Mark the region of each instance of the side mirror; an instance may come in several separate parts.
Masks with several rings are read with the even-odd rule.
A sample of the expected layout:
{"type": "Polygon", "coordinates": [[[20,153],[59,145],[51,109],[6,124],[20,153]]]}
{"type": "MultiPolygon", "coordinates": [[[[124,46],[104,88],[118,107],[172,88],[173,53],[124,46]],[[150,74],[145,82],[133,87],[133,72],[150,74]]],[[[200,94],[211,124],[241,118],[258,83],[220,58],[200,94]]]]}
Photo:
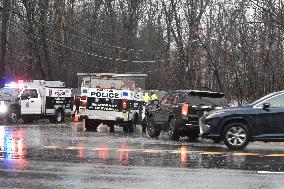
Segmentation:
{"type": "Polygon", "coordinates": [[[263,110],[269,111],[270,109],[270,104],[268,103],[264,103],[263,106],[263,110]]]}

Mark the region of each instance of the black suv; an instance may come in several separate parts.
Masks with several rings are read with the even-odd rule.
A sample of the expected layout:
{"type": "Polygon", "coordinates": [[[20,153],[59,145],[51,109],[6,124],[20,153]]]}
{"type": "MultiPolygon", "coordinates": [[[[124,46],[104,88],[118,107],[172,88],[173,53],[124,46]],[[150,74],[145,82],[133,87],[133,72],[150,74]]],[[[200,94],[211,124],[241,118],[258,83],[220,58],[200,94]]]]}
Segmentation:
{"type": "Polygon", "coordinates": [[[234,150],[239,150],[245,148],[248,143],[255,140],[262,141],[284,141],[284,91],[272,93],[248,105],[239,107],[231,108],[215,111],[210,112],[206,115],[200,119],[200,128],[201,136],[205,138],[213,139],[217,140],[222,139],[228,148],[234,150]]]}
{"type": "Polygon", "coordinates": [[[168,131],[169,139],[172,140],[178,140],[182,136],[187,136],[191,140],[196,140],[199,136],[199,118],[204,115],[204,112],[210,111],[214,109],[220,109],[226,105],[226,101],[224,97],[224,94],[220,93],[207,91],[187,90],[180,90],[167,93],[162,99],[161,102],[155,102],[155,106],[147,109],[145,118],[143,122],[150,137],[158,137],[161,131],[168,131]]]}

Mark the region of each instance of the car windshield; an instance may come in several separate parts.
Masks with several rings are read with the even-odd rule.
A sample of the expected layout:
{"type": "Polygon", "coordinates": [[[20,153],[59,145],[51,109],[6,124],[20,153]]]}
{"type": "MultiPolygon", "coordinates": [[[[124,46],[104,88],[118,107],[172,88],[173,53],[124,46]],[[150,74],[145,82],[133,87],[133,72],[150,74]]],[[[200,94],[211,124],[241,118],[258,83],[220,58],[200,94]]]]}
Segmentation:
{"type": "Polygon", "coordinates": [[[17,97],[19,95],[20,91],[20,89],[16,88],[4,88],[0,89],[0,97],[17,97]]]}

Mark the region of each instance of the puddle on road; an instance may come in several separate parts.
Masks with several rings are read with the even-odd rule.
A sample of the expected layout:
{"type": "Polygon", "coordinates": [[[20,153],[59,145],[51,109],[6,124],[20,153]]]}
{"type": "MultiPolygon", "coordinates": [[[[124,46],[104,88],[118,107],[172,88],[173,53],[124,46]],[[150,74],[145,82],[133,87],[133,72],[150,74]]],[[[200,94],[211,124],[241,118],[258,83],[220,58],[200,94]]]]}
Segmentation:
{"type": "Polygon", "coordinates": [[[0,160],[2,159],[4,163],[5,164],[3,164],[6,169],[15,169],[13,168],[20,169],[25,169],[27,166],[29,162],[25,159],[26,151],[25,136],[25,132],[22,130],[15,130],[11,128],[4,127],[0,127],[0,160]]]}
{"type": "Polygon", "coordinates": [[[121,130],[114,134],[110,134],[105,131],[100,133],[88,132],[84,132],[84,127],[80,124],[76,124],[66,127],[35,127],[31,128],[25,127],[16,128],[10,127],[0,127],[0,158],[1,162],[0,166],[9,169],[26,169],[30,162],[34,160],[47,161],[58,161],[74,163],[84,163],[110,165],[133,166],[164,167],[197,168],[217,168],[234,169],[257,170],[265,170],[270,171],[277,170],[284,170],[284,165],[281,164],[283,157],[281,155],[284,151],[272,152],[276,154],[274,155],[269,151],[247,150],[243,152],[231,152],[227,150],[221,145],[215,145],[200,143],[176,142],[166,141],[159,139],[151,139],[145,138],[140,135],[126,135],[121,130]]]}

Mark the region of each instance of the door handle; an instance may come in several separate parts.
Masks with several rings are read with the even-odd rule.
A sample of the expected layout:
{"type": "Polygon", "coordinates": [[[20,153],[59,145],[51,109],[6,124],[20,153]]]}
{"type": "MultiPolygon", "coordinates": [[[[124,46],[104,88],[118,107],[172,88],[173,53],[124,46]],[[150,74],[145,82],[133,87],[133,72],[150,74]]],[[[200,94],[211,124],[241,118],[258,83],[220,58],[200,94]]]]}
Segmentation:
{"type": "Polygon", "coordinates": [[[31,101],[31,103],[34,103],[34,101],[31,101]]]}

